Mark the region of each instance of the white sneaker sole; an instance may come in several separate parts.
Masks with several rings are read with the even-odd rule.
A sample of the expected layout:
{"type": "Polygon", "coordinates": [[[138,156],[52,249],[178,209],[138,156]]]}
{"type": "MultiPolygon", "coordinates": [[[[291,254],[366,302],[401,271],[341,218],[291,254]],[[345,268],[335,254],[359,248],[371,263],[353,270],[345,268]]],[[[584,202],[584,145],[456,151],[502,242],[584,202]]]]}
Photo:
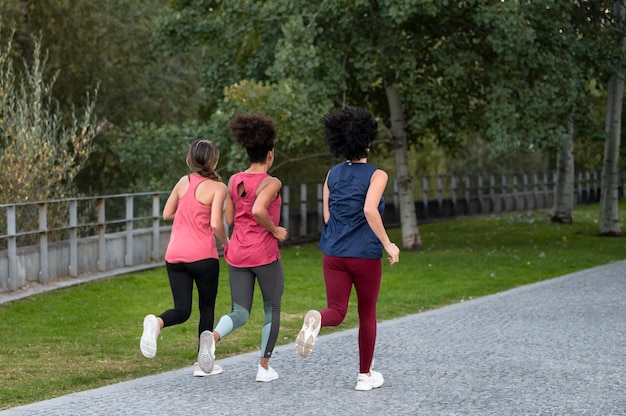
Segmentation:
{"type": "Polygon", "coordinates": [[[296,350],[300,356],[305,357],[309,356],[311,353],[315,344],[317,336],[321,328],[321,314],[317,311],[311,310],[305,316],[303,326],[296,339],[296,350]]]}
{"type": "Polygon", "coordinates": [[[214,355],[212,351],[212,348],[214,340],[212,332],[208,331],[202,331],[200,338],[200,345],[197,360],[200,367],[205,373],[211,373],[213,369],[214,365],[214,355]]]}
{"type": "Polygon", "coordinates": [[[209,373],[206,373],[199,368],[195,369],[194,368],[193,376],[196,377],[204,377],[217,375],[222,373],[223,371],[222,367],[217,364],[213,364],[213,371],[209,373]]]}
{"type": "Polygon", "coordinates": [[[147,358],[152,358],[156,355],[157,349],[157,329],[158,325],[157,318],[153,315],[150,314],[145,317],[143,323],[143,331],[142,336],[140,342],[140,348],[143,355],[147,358]]]}

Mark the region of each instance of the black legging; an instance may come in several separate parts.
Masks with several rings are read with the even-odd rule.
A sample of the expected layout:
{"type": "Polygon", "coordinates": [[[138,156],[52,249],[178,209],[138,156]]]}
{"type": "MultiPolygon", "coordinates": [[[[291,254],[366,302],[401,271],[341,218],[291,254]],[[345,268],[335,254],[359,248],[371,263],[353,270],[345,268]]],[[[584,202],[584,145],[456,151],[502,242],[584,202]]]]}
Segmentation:
{"type": "Polygon", "coordinates": [[[214,321],[214,311],[219,279],[219,261],[215,257],[190,263],[166,263],[167,270],[174,302],[174,308],[163,312],[160,316],[166,327],[186,322],[191,315],[193,288],[193,282],[195,281],[198,292],[200,316],[198,331],[198,336],[205,330],[213,331],[214,321]]]}

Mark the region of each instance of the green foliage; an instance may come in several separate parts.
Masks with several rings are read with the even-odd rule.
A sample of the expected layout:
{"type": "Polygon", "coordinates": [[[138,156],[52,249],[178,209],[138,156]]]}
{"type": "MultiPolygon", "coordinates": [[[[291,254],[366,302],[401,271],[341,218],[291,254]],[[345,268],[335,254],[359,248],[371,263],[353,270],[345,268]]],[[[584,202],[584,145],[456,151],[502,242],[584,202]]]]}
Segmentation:
{"type": "MultiPolygon", "coordinates": [[[[159,313],[173,305],[165,268],[160,267],[153,270],[105,279],[38,295],[0,305],[0,333],[4,334],[0,348],[0,410],[161,372],[184,368],[190,369],[197,355],[197,311],[186,324],[164,329],[159,336],[158,355],[149,360],[142,357],[139,348],[143,317],[149,313],[159,313]]],[[[447,305],[623,259],[626,242],[620,238],[601,238],[596,236],[598,205],[575,208],[573,225],[551,224],[549,211],[462,219],[421,225],[424,252],[402,252],[397,265],[384,264],[382,285],[378,305],[378,319],[383,321],[447,305]]],[[[281,254],[286,278],[278,345],[293,343],[307,310],[326,306],[320,252],[314,243],[281,248],[281,254]]],[[[258,350],[263,317],[262,297],[256,295],[249,322],[222,340],[216,351],[217,359],[258,350]]],[[[222,261],[216,309],[216,317],[230,312],[231,303],[226,264],[222,261]]],[[[324,328],[321,334],[356,327],[358,323],[354,293],[346,320],[338,329],[324,328]]],[[[392,240],[398,241],[401,230],[389,230],[392,240]]],[[[621,203],[622,218],[626,213],[626,205],[621,203]]]]}
{"type": "Polygon", "coordinates": [[[63,113],[60,109],[58,103],[51,94],[54,82],[45,80],[46,56],[42,54],[40,41],[35,41],[32,61],[22,66],[15,62],[11,53],[12,47],[12,36],[0,50],[0,163],[3,167],[0,171],[0,203],[15,203],[27,201],[41,201],[71,196],[74,192],[74,180],[90,153],[92,142],[96,134],[96,127],[94,115],[95,97],[87,96],[85,107],[80,110],[82,114],[76,115],[74,111],[63,113]]]}
{"type": "Polygon", "coordinates": [[[215,113],[211,120],[213,131],[218,132],[220,149],[227,156],[228,164],[224,167],[232,173],[247,166],[247,156],[229,137],[227,125],[236,112],[251,113],[261,113],[273,119],[277,127],[277,137],[275,145],[277,155],[272,172],[281,172],[282,180],[304,180],[303,172],[292,174],[294,164],[310,159],[330,156],[325,148],[318,148],[322,132],[319,114],[323,114],[331,105],[326,103],[327,109],[319,108],[325,104],[310,102],[310,95],[304,93],[301,83],[288,79],[273,83],[267,83],[244,80],[225,89],[225,99],[219,111],[215,113]]]}
{"type": "MultiPolygon", "coordinates": [[[[151,123],[136,122],[122,129],[116,129],[100,137],[92,158],[94,162],[81,172],[78,179],[82,192],[90,194],[160,191],[169,191],[179,178],[189,172],[185,160],[189,146],[194,140],[204,138],[216,140],[207,124],[194,121],[190,121],[179,125],[158,125],[151,123]]],[[[222,160],[218,168],[222,167],[222,160]]]]}
{"type": "Polygon", "coordinates": [[[48,74],[58,74],[52,93],[60,103],[61,108],[70,108],[72,104],[83,99],[84,91],[99,87],[98,118],[107,120],[116,126],[135,121],[170,123],[196,117],[200,103],[200,85],[192,63],[199,57],[170,50],[167,54],[160,50],[161,40],[153,35],[154,20],[171,11],[166,2],[158,0],[129,1],[125,0],[46,0],[31,2],[0,0],[1,37],[14,27],[16,31],[16,46],[13,52],[29,60],[33,59],[34,42],[41,36],[42,49],[49,51],[48,74]]]}

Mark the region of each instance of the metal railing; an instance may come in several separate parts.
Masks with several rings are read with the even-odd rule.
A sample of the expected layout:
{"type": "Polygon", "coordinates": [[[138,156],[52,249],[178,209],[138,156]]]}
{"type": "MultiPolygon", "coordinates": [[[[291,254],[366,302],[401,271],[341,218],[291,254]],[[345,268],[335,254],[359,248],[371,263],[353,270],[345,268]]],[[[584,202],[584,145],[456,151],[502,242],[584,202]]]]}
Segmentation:
{"type": "MultiPolygon", "coordinates": [[[[162,207],[169,193],[164,191],[89,197],[0,205],[0,232],[7,232],[0,235],[0,293],[15,291],[33,282],[44,284],[53,281],[142,265],[161,265],[172,225],[161,220],[162,207]]],[[[443,175],[421,178],[415,181],[416,213],[420,223],[449,217],[552,208],[556,175],[551,172],[531,175],[469,175],[461,176],[443,175]]],[[[289,231],[288,243],[317,239],[322,228],[322,183],[309,183],[282,187],[283,204],[280,221],[289,231]]],[[[575,191],[577,204],[598,202],[600,194],[600,182],[596,172],[582,172],[576,176],[575,191]]],[[[387,206],[383,217],[388,228],[400,226],[397,187],[392,181],[385,195],[387,206]]],[[[623,180],[619,195],[624,196],[623,180]]]]}

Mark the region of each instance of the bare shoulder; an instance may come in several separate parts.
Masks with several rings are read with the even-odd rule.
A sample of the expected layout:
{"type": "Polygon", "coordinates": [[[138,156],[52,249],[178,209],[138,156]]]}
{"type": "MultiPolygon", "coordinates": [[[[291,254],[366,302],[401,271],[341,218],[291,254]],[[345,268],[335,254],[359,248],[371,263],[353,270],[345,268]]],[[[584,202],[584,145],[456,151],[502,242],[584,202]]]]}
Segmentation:
{"type": "Polygon", "coordinates": [[[276,177],[272,176],[267,176],[267,177],[263,179],[259,185],[259,188],[271,187],[272,188],[279,188],[283,185],[282,184],[281,180],[276,177]]]}
{"type": "Polygon", "coordinates": [[[388,179],[388,174],[384,171],[380,169],[377,169],[372,175],[371,180],[372,182],[376,180],[379,181],[385,181],[385,183],[388,179]]]}

